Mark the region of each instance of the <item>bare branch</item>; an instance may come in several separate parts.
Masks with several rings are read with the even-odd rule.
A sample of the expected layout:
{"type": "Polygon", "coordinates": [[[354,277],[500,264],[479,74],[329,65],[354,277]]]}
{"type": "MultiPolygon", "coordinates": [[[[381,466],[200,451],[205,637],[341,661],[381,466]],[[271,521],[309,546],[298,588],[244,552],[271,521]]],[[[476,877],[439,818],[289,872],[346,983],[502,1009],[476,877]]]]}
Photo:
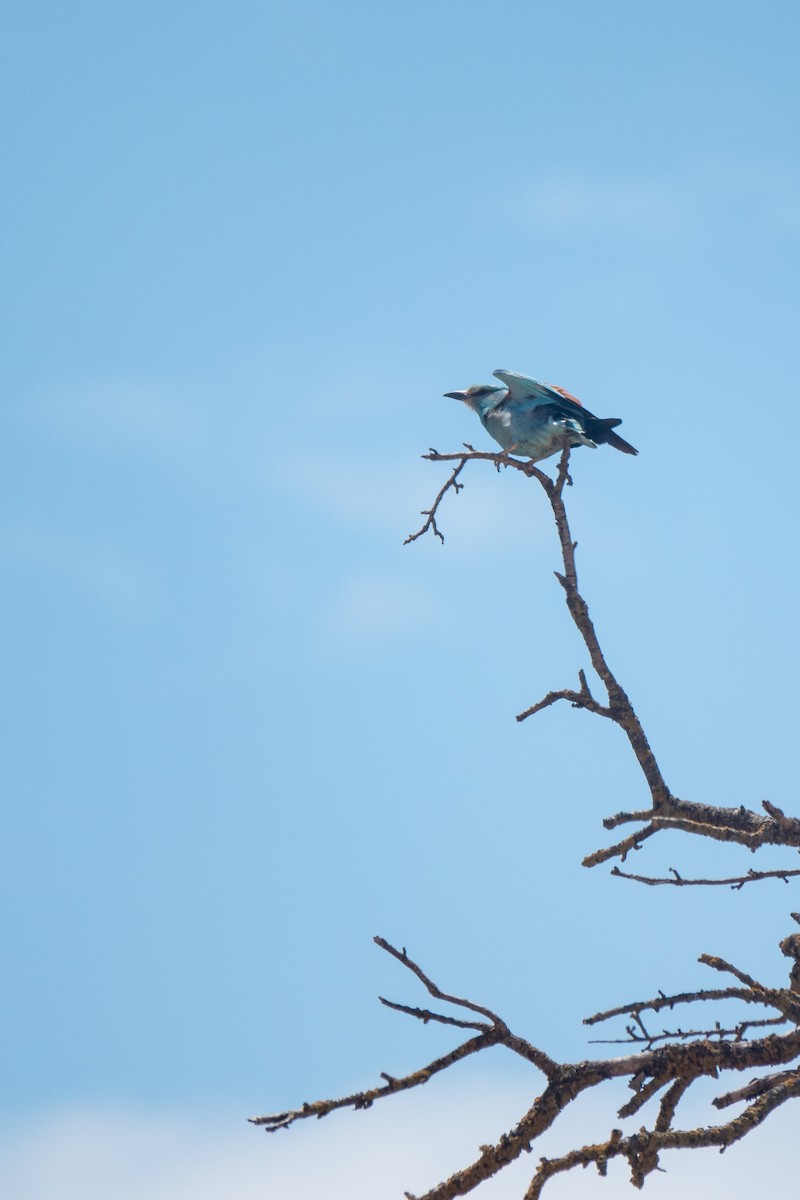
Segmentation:
{"type": "Polygon", "coordinates": [[[722,989],[705,989],[669,995],[662,994],[649,1000],[632,1002],[599,1012],[583,1019],[583,1024],[591,1026],[618,1016],[627,1016],[632,1019],[643,1011],[659,1012],[665,1009],[671,1010],[677,1005],[699,1002],[713,1002],[732,999],[737,999],[749,1003],[759,1003],[769,1007],[778,1007],[763,997],[768,994],[765,988],[763,995],[755,995],[752,990],[734,987],[722,989]]]}
{"type": "Polygon", "coordinates": [[[393,1010],[413,1016],[426,1024],[430,1021],[465,1029],[469,1028],[484,1031],[492,1028],[484,1023],[464,1021],[427,1010],[415,1008],[391,1001],[383,997],[379,997],[380,1003],[393,1010]]]}
{"type": "MultiPolygon", "coordinates": [[[[369,1108],[377,1099],[418,1086],[462,1060],[492,1046],[503,1045],[544,1073],[547,1084],[518,1122],[494,1144],[482,1146],[478,1159],[429,1191],[419,1200],[452,1200],[469,1192],[531,1148],[533,1143],[580,1094],[614,1078],[627,1078],[633,1095],[619,1110],[619,1118],[631,1118],[660,1096],[655,1123],[629,1136],[614,1128],[605,1142],[577,1148],[557,1159],[541,1159],[525,1198],[536,1200],[550,1177],[592,1163],[603,1176],[611,1158],[626,1159],[634,1186],[641,1187],[648,1174],[660,1169],[659,1156],[665,1150],[730,1145],[763,1121],[776,1107],[800,1093],[800,932],[783,939],[778,948],[792,961],[787,987],[770,988],[718,956],[701,955],[700,962],[735,979],[733,986],[659,995],[593,1014],[583,1022],[589,1026],[626,1016],[625,1036],[612,1042],[634,1048],[623,1056],[563,1064],[512,1031],[498,1014],[487,1007],[441,989],[405,951],[376,936],[375,943],[414,975],[431,997],[470,1016],[457,1016],[380,998],[383,1005],[420,1021],[475,1032],[467,1041],[417,1071],[398,1078],[382,1072],[382,1086],[252,1120],[273,1132],[310,1116],[322,1117],[337,1108],[369,1108]],[[678,1105],[696,1081],[726,1072],[769,1069],[773,1071],[713,1100],[718,1110],[739,1101],[752,1103],[727,1124],[680,1130],[672,1127],[678,1105]],[[723,1024],[713,1020],[704,1027],[651,1030],[643,1017],[690,1004],[736,1001],[777,1013],[723,1024]]],[[[554,479],[532,463],[504,454],[477,452],[468,443],[463,452],[443,455],[432,449],[426,459],[456,464],[424,516],[424,525],[405,540],[411,543],[429,531],[444,542],[436,519],[447,492],[458,493],[464,485],[458,480],[467,462],[476,459],[519,471],[540,484],[551,507],[561,548],[562,570],[556,572],[571,617],[606,696],[599,700],[589,687],[585,668],[578,671],[579,688],[554,689],[517,716],[519,723],[562,700],[615,723],[625,735],[648,787],[649,808],[617,813],[602,822],[607,830],[633,823],[642,826],[613,845],[585,857],[587,867],[615,858],[621,861],[661,830],[669,829],[756,849],[768,844],[800,848],[800,821],[766,800],[761,813],[741,807],[728,808],[681,800],[670,792],[632,703],[608,664],[579,586],[573,540],[564,503],[564,489],[571,485],[568,449],[561,455],[554,479]]],[[[745,884],[773,877],[788,883],[800,870],[753,871],[730,878],[685,878],[673,867],[666,878],[632,874],[615,865],[611,874],[651,886],[728,886],[739,891],[745,884]]]]}
{"type": "Polygon", "coordinates": [[[672,1122],[678,1103],[689,1087],[693,1080],[687,1079],[676,1079],[661,1101],[659,1112],[655,1125],[655,1131],[661,1132],[669,1128],[672,1122]]]}
{"type": "Polygon", "coordinates": [[[358,1092],[341,1098],[305,1103],[300,1108],[279,1113],[248,1118],[251,1124],[263,1126],[268,1133],[287,1128],[297,1120],[313,1117],[321,1118],[338,1109],[351,1107],[356,1110],[369,1108],[378,1099],[427,1083],[431,1077],[467,1057],[497,1043],[499,1037],[493,1029],[472,1039],[417,1071],[403,1077],[393,1077],[383,1073],[382,1077],[388,1081],[384,1086],[358,1092]]]}
{"type": "Polygon", "coordinates": [[[650,1131],[644,1129],[624,1139],[620,1130],[613,1130],[607,1142],[599,1145],[585,1146],[557,1159],[543,1159],[525,1196],[525,1200],[537,1200],[547,1180],[576,1166],[596,1165],[600,1175],[606,1175],[608,1160],[621,1156],[628,1160],[633,1187],[641,1188],[647,1175],[659,1169],[659,1153],[667,1149],[696,1148],[716,1146],[724,1149],[745,1136],[781,1104],[800,1094],[800,1076],[786,1080],[766,1093],[738,1117],[724,1125],[687,1130],[661,1129],[650,1131]]]}
{"type": "MultiPolygon", "coordinates": [[[[532,1147],[533,1143],[581,1093],[613,1078],[628,1077],[635,1094],[620,1111],[620,1117],[632,1116],[666,1087],[655,1127],[625,1139],[615,1134],[602,1146],[584,1147],[560,1159],[541,1162],[527,1195],[538,1196],[547,1179],[578,1164],[593,1162],[603,1171],[608,1158],[622,1154],[628,1161],[636,1186],[657,1166],[660,1149],[729,1143],[764,1118],[768,1110],[800,1089],[795,1077],[800,1071],[783,1072],[749,1111],[730,1125],[704,1130],[675,1131],[670,1128],[679,1101],[695,1080],[727,1070],[737,1071],[790,1064],[800,1056],[800,1029],[750,1040],[727,1040],[719,1028],[711,1038],[652,1046],[661,1035],[651,1035],[642,1021],[642,1011],[671,1008],[680,1003],[735,998],[776,1008],[782,1012],[796,1008],[800,1024],[800,998],[787,989],[769,989],[722,958],[704,955],[701,962],[732,975],[745,986],[654,998],[596,1015],[585,1022],[591,1024],[628,1011],[640,1033],[630,1035],[639,1041],[650,1041],[647,1049],[621,1057],[562,1065],[511,1032],[503,1020],[489,1008],[442,990],[412,958],[380,937],[375,942],[416,976],[429,993],[438,999],[488,1018],[489,1027],[383,1000],[390,1007],[422,1020],[480,1029],[479,1034],[421,1069],[399,1078],[382,1072],[383,1086],[253,1119],[269,1131],[284,1129],[300,1119],[325,1116],[333,1110],[348,1107],[363,1109],[389,1095],[421,1085],[457,1062],[494,1045],[505,1045],[544,1071],[549,1082],[517,1125],[492,1145],[483,1146],[478,1159],[426,1193],[420,1200],[452,1200],[467,1193],[532,1147]]],[[[800,933],[787,949],[790,958],[800,954],[800,933]]]]}
{"type": "MultiPolygon", "coordinates": [[[[650,821],[644,829],[607,848],[595,852],[583,860],[584,866],[595,866],[617,856],[624,860],[629,850],[638,847],[640,841],[658,831],[669,829],[704,837],[717,841],[734,843],[746,846],[754,852],[764,845],[769,844],[800,848],[800,822],[794,819],[765,817],[741,807],[735,809],[685,801],[672,797],[661,806],[639,812],[621,812],[603,821],[604,826],[609,829],[625,823],[640,821],[650,821]]],[[[730,880],[731,884],[753,882],[772,877],[783,878],[800,874],[797,870],[788,871],[779,870],[774,872],[749,872],[747,876],[730,880]]],[[[641,882],[650,882],[646,877],[641,882]]]]}
{"type": "MultiPolygon", "coordinates": [[[[543,1052],[526,1040],[513,1034],[503,1020],[490,1009],[467,1000],[442,991],[408,955],[405,949],[398,950],[382,937],[377,936],[372,940],[414,974],[420,980],[431,995],[438,999],[480,1014],[488,1018],[496,1035],[496,1042],[501,1043],[537,1067],[550,1078],[557,1070],[559,1065],[543,1052]]],[[[403,1011],[416,1015],[416,1011],[404,1007],[403,1011]]],[[[393,1007],[390,1003],[382,999],[383,1003],[393,1007]]]]}
{"type": "MultiPolygon", "coordinates": [[[[617,1115],[621,1119],[634,1115],[656,1094],[670,1083],[670,1076],[662,1074],[653,1077],[648,1084],[639,1087],[636,1095],[625,1105],[620,1108],[617,1115]]],[[[687,1088],[691,1081],[685,1081],[687,1088]]]]}
{"type": "Polygon", "coordinates": [[[428,518],[418,531],[407,536],[403,544],[406,545],[422,536],[429,530],[444,544],[444,536],[439,529],[436,522],[436,515],[439,507],[446,493],[452,488],[456,495],[465,485],[456,482],[467,461],[467,456],[462,456],[460,461],[451,474],[449,478],[440,490],[429,510],[422,510],[422,515],[428,518]]]}
{"type": "Polygon", "coordinates": [[[561,547],[564,573],[555,572],[564,591],[568,609],[588,651],[593,668],[605,687],[608,697],[609,716],[625,733],[647,782],[656,809],[670,798],[670,794],[640,722],[627,695],[608,665],[589,614],[588,605],[579,591],[575,557],[576,544],[572,538],[563,497],[564,485],[568,478],[569,450],[565,449],[561,456],[558,475],[555,484],[540,472],[537,476],[550,502],[561,547]]]}
{"type": "Polygon", "coordinates": [[[720,957],[706,954],[698,956],[698,961],[720,972],[731,974],[740,981],[755,992],[764,994],[769,990],[748,974],[737,968],[720,957]]]}
{"type": "Polygon", "coordinates": [[[642,842],[657,833],[663,826],[657,821],[653,821],[647,826],[607,849],[599,850],[585,857],[582,861],[582,865],[586,867],[592,867],[600,864],[614,857],[620,857],[622,861],[625,861],[630,850],[639,850],[642,842]]]}
{"type": "Polygon", "coordinates": [[[562,699],[568,700],[574,708],[581,708],[609,719],[613,719],[612,709],[597,702],[589,689],[586,678],[585,673],[581,668],[579,672],[580,691],[565,689],[549,692],[542,700],[525,710],[516,717],[517,722],[521,722],[538,712],[562,699]]]}
{"type": "MultiPolygon", "coordinates": [[[[519,723],[561,700],[615,722],[625,733],[649,787],[652,808],[638,813],[621,813],[603,823],[609,828],[626,821],[646,821],[648,827],[612,846],[585,857],[583,865],[590,867],[617,857],[624,861],[629,851],[638,848],[644,839],[663,829],[673,829],[718,841],[739,843],[755,850],[766,843],[800,848],[800,820],[787,817],[781,809],[767,801],[762,802],[766,818],[744,808],[728,809],[682,801],[671,795],[630,699],[609,667],[592,622],[587,604],[579,590],[575,554],[577,543],[573,540],[563,498],[564,488],[572,483],[569,473],[570,451],[563,450],[554,480],[532,463],[516,459],[506,452],[499,454],[475,451],[468,443],[465,452],[442,454],[432,450],[425,458],[435,462],[454,461],[457,465],[425,515],[428,519],[420,530],[406,540],[412,541],[430,529],[444,540],[436,524],[436,513],[444,496],[450,488],[461,489],[457,478],[467,461],[474,459],[492,462],[496,469],[511,467],[536,480],[544,490],[552,510],[561,549],[563,571],[555,574],[565,593],[568,610],[588,652],[591,664],[607,691],[607,704],[597,700],[589,690],[584,670],[579,671],[580,689],[555,689],[516,716],[519,723]]],[[[738,887],[767,878],[790,879],[800,871],[752,872],[724,882],[738,887]]],[[[678,879],[666,881],[614,871],[618,875],[651,885],[664,881],[680,887],[678,879]]],[[[701,880],[694,885],[713,886],[723,880],[701,880]]]]}
{"type": "Polygon", "coordinates": [[[466,453],[462,452],[442,454],[433,449],[422,457],[427,460],[435,462],[446,462],[453,461],[457,463],[450,476],[436,496],[430,508],[421,512],[427,519],[416,533],[408,535],[403,544],[407,545],[430,531],[444,543],[444,536],[437,525],[436,518],[440,506],[445,496],[452,489],[456,495],[465,486],[457,481],[459,476],[467,462],[475,460],[492,462],[498,471],[503,467],[516,469],[529,476],[545,480],[552,485],[552,481],[532,463],[517,459],[506,453],[477,452],[470,444],[465,443],[466,453]]]}
{"type": "Polygon", "coordinates": [[[712,1029],[691,1029],[685,1030],[680,1027],[674,1030],[665,1029],[659,1034],[637,1035],[632,1025],[627,1027],[628,1036],[624,1038],[610,1039],[591,1039],[591,1044],[606,1045],[621,1045],[644,1044],[651,1047],[662,1041],[704,1040],[714,1038],[741,1041],[749,1029],[785,1026],[789,1018],[784,1015],[778,1017],[755,1020],[743,1020],[734,1027],[726,1028],[717,1023],[712,1029]]]}
{"type": "Polygon", "coordinates": [[[720,878],[687,879],[682,877],[675,868],[668,868],[673,874],[672,878],[663,878],[644,876],[624,872],[615,866],[610,870],[612,875],[642,883],[651,886],[671,885],[680,887],[695,886],[730,886],[732,890],[740,890],[746,884],[769,878],[777,878],[788,884],[789,878],[800,875],[800,869],[761,871],[750,870],[743,876],[720,878]]]}
{"type": "Polygon", "coordinates": [[[438,999],[480,1014],[486,1017],[495,1025],[504,1025],[499,1016],[489,1009],[468,1000],[443,992],[424,972],[421,967],[408,956],[405,948],[399,950],[393,946],[384,938],[377,936],[373,938],[374,943],[387,952],[409,970],[420,980],[431,995],[438,999]]]}

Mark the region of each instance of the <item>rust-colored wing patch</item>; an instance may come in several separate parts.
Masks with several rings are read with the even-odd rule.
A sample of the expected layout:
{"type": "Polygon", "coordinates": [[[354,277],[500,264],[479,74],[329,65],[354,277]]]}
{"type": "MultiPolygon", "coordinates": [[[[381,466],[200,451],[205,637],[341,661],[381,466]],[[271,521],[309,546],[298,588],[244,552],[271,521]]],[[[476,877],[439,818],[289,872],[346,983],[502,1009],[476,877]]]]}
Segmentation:
{"type": "Polygon", "coordinates": [[[568,399],[583,408],[582,402],[576,397],[563,388],[556,385],[548,385],[553,390],[559,393],[568,399]]]}

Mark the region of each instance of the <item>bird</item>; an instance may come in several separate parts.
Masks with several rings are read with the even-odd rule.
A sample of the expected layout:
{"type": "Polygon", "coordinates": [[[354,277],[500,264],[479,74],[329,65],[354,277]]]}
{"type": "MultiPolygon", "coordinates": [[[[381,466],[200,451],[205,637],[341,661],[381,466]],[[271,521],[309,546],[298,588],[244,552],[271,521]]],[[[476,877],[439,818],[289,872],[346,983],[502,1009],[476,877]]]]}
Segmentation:
{"type": "Polygon", "coordinates": [[[507,454],[514,453],[539,461],[565,449],[583,445],[594,449],[599,444],[608,444],[626,454],[637,455],[639,451],[613,431],[621,423],[621,419],[597,417],[586,409],[577,398],[562,388],[544,383],[514,371],[498,369],[492,373],[505,386],[475,385],[465,390],[445,393],[446,397],[455,398],[477,413],[484,427],[507,454]]]}

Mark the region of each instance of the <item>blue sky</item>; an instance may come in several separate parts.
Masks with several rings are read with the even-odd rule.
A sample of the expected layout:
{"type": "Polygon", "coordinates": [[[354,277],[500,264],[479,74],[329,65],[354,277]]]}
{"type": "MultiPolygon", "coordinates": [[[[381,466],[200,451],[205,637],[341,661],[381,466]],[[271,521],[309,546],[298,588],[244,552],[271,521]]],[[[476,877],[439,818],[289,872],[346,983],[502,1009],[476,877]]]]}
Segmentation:
{"type": "MultiPolygon", "coordinates": [[[[778,883],[736,894],[641,890],[578,865],[603,840],[602,815],[643,802],[642,786],[615,730],[564,708],[517,727],[513,715],[553,687],[571,686],[585,661],[554,581],[556,542],[536,486],[474,465],[441,516],[447,541],[401,545],[445,476],[420,453],[492,444],[466,409],[441,397],[505,367],[563,384],[601,415],[619,415],[640,457],[577,452],[570,504],[582,582],[611,662],[634,700],[675,792],[720,803],[793,802],[797,478],[792,423],[800,226],[796,50],[800,13],[787,3],[390,2],[8,3],[2,22],[5,271],[0,548],[3,608],[5,1120],[20,1150],[12,1187],[21,1195],[63,1199],[61,1145],[86,1145],[85,1161],[109,1163],[98,1196],[136,1151],[120,1148],[119,1129],[140,1129],[139,1145],[172,1144],[168,1184],[129,1171],[130,1197],[176,1196],[213,1139],[242,1196],[268,1195],[276,1150],[242,1118],[420,1066],[453,1040],[381,1010],[378,993],[418,1003],[413,987],[370,943],[376,932],[407,946],[442,984],[492,1006],[553,1055],[586,1056],[582,1016],[622,1000],[709,982],[695,956],[714,951],[777,984],[786,974],[777,947],[799,902],[778,883]],[[55,1178],[29,1181],[46,1143],[55,1178]]],[[[643,871],[747,869],[749,855],[664,839],[636,858],[643,871]]],[[[512,1095],[509,1121],[538,1086],[498,1059],[464,1069],[463,1092],[512,1095]]],[[[281,1140],[285,1200],[310,1194],[290,1163],[336,1150],[334,1119],[281,1140]]],[[[386,1170],[381,1180],[342,1178],[348,1196],[396,1196],[413,1181],[386,1170]]],[[[207,1171],[201,1199],[231,1193],[207,1171]]],[[[94,1196],[80,1161],[75,1195],[94,1196]]],[[[501,1132],[478,1121],[474,1144],[501,1132]]],[[[447,1172],[432,1164],[418,1189],[447,1172]]]]}

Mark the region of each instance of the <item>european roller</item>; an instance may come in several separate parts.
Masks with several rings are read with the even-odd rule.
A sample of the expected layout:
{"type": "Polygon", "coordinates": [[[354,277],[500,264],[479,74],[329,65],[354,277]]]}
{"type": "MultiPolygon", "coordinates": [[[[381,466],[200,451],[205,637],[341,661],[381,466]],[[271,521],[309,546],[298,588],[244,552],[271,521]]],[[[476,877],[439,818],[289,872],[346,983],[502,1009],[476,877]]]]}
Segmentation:
{"type": "Polygon", "coordinates": [[[622,422],[616,418],[599,418],[583,407],[580,401],[562,388],[546,384],[515,372],[497,369],[493,373],[505,386],[476,385],[464,390],[444,394],[462,402],[477,413],[485,429],[504,450],[538,461],[570,447],[582,445],[594,448],[599,444],[608,444],[625,453],[635,455],[639,452],[612,430],[622,422]]]}

